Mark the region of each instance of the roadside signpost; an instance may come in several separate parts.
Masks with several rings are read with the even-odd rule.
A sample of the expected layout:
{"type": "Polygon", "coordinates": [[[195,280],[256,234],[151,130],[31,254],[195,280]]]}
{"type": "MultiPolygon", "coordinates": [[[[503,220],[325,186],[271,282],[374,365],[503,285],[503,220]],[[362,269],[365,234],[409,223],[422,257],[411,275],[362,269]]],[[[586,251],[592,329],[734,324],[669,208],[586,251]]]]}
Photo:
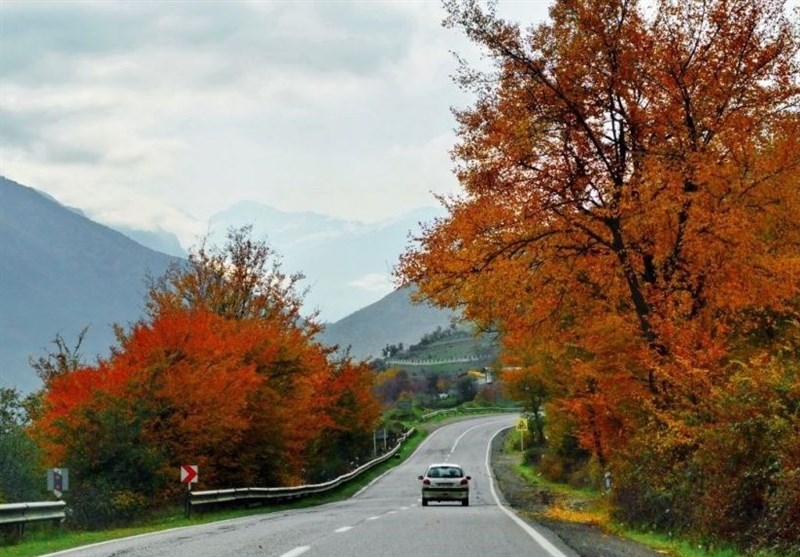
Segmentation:
{"type": "Polygon", "coordinates": [[[191,490],[191,484],[198,481],[198,465],[182,465],[180,470],[180,474],[181,482],[186,484],[189,486],[189,490],[191,490]]]}
{"type": "Polygon", "coordinates": [[[47,470],[47,489],[53,492],[56,497],[60,499],[65,491],[67,491],[69,487],[69,471],[65,468],[53,468],[47,470]]]}
{"type": "Polygon", "coordinates": [[[185,498],[185,514],[188,519],[191,514],[190,494],[192,483],[198,482],[199,476],[199,469],[198,465],[182,465],[180,468],[180,478],[181,482],[187,485],[187,490],[185,498]]]}
{"type": "Polygon", "coordinates": [[[524,435],[528,430],[528,423],[527,419],[520,417],[516,423],[516,430],[520,433],[520,437],[521,451],[524,452],[524,435]]]}
{"type": "Polygon", "coordinates": [[[384,452],[388,451],[387,446],[388,433],[387,428],[373,430],[373,454],[377,456],[378,441],[382,441],[383,445],[383,450],[384,452]]]}

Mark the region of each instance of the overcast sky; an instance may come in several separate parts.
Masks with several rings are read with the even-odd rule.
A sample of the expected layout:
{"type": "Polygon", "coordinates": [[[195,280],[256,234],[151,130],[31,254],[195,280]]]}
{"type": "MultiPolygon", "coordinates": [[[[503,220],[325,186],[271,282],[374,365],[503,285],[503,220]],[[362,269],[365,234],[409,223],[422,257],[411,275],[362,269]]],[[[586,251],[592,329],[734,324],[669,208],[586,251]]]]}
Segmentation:
{"type": "MultiPolygon", "coordinates": [[[[243,199],[254,200],[287,211],[308,210],[350,220],[373,222],[436,203],[431,195],[455,190],[448,151],[454,142],[451,106],[466,106],[471,100],[450,80],[456,66],[451,50],[476,59],[476,52],[457,31],[440,27],[444,14],[439,1],[198,2],[194,1],[79,2],[3,0],[0,4],[0,171],[8,178],[50,193],[63,203],[79,207],[101,222],[151,229],[158,225],[179,234],[184,243],[203,230],[209,216],[243,199]]],[[[528,23],[546,18],[549,1],[500,1],[499,13],[528,23]]]]}

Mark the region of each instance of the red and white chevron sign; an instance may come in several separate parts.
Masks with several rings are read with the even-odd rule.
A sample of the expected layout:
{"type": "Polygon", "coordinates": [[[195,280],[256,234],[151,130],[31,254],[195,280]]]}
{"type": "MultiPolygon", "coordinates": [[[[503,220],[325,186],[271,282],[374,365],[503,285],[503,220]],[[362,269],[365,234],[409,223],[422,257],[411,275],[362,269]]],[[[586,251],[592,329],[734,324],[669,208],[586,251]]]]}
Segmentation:
{"type": "Polygon", "coordinates": [[[182,465],[180,470],[180,474],[181,482],[187,484],[196,483],[198,480],[198,465],[182,465]]]}

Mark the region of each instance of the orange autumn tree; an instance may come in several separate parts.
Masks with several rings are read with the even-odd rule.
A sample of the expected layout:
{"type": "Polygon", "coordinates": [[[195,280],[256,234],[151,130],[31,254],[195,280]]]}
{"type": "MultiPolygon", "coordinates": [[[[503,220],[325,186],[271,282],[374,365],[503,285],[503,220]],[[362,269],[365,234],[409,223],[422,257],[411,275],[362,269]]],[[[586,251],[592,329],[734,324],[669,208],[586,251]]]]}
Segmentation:
{"type": "MultiPolygon", "coordinates": [[[[797,318],[800,295],[800,137],[797,21],[789,20],[782,2],[770,0],[658,0],[647,4],[629,0],[562,0],[554,2],[548,23],[526,29],[497,17],[492,8],[469,0],[448,2],[446,25],[460,29],[486,51],[494,69],[486,73],[463,66],[457,81],[477,98],[472,107],[457,111],[459,142],[453,152],[463,193],[441,200],[450,214],[427,228],[402,258],[397,272],[404,283],[417,283],[423,295],[443,306],[463,308],[465,317],[502,330],[507,363],[532,370],[536,361],[553,360],[545,380],[554,399],[549,409],[574,421],[576,438],[600,461],[631,483],[629,508],[654,493],[668,493],[692,474],[681,464],[691,461],[702,433],[715,422],[716,398],[728,386],[737,347],[757,333],[765,318],[786,323],[797,318]]],[[[677,491],[649,506],[656,515],[668,510],[677,491]]],[[[700,524],[702,517],[673,515],[681,526],[700,524]]],[[[769,478],[752,489],[768,490],[769,478]]]]}
{"type": "Polygon", "coordinates": [[[297,290],[302,274],[283,274],[278,256],[267,244],[251,239],[251,227],[229,230],[227,244],[221,249],[204,243],[190,255],[188,267],[174,266],[159,281],[153,281],[147,307],[152,316],[178,308],[204,308],[223,318],[252,326],[254,337],[244,355],[262,381],[261,387],[249,398],[249,422],[243,436],[249,440],[239,456],[245,475],[242,481],[249,485],[285,485],[319,480],[319,471],[342,467],[326,450],[336,452],[345,461],[364,454],[371,447],[367,441],[379,416],[379,409],[371,394],[371,385],[364,384],[364,367],[349,360],[333,361],[333,350],[317,343],[314,337],[322,329],[313,315],[301,316],[303,292],[297,290]],[[353,442],[342,448],[332,440],[345,431],[362,442],[353,442]],[[347,408],[342,399],[351,399],[359,402],[354,408],[347,408]]]}
{"type": "Polygon", "coordinates": [[[366,362],[353,362],[348,355],[335,363],[333,372],[324,375],[324,383],[317,392],[316,396],[325,397],[328,402],[327,416],[331,419],[325,423],[315,423],[308,421],[305,426],[316,432],[312,447],[312,457],[307,459],[306,477],[314,481],[326,481],[351,470],[355,464],[364,464],[372,455],[374,429],[381,414],[381,405],[373,391],[374,372],[366,362]]]}
{"type": "Polygon", "coordinates": [[[288,277],[281,273],[272,250],[264,243],[251,240],[249,228],[231,230],[224,248],[202,246],[185,262],[175,265],[164,277],[151,281],[146,318],[125,330],[118,328],[118,343],[107,360],[52,377],[46,384],[43,414],[33,428],[51,464],[71,467],[77,484],[73,495],[79,519],[86,524],[102,524],[138,513],[153,500],[175,496],[178,465],[192,463],[201,466],[201,487],[214,487],[294,485],[317,480],[319,470],[342,468],[337,458],[345,462],[372,452],[371,433],[380,412],[371,392],[371,377],[363,365],[330,359],[331,350],[316,343],[313,337],[319,328],[312,318],[300,318],[301,297],[294,288],[300,276],[288,277]],[[111,502],[101,508],[98,501],[111,502]]]}
{"type": "Polygon", "coordinates": [[[252,366],[240,358],[241,347],[252,340],[251,334],[209,312],[201,311],[165,314],[150,324],[139,323],[132,328],[126,341],[108,361],[55,377],[46,384],[44,403],[46,411],[35,425],[34,432],[44,449],[49,464],[68,467],[73,473],[74,488],[69,496],[79,523],[96,526],[133,517],[175,490],[175,465],[191,463],[203,466],[205,482],[209,485],[231,478],[231,459],[236,465],[236,455],[248,422],[247,409],[248,399],[261,383],[252,366]]]}

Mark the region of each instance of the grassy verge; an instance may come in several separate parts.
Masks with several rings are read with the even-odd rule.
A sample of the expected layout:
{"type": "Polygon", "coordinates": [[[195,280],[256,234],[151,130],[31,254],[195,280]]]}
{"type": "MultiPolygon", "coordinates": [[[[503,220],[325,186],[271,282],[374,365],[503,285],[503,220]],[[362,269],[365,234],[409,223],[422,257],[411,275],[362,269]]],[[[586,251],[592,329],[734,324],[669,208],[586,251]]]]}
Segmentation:
{"type": "Polygon", "coordinates": [[[75,531],[65,527],[56,527],[49,525],[30,525],[27,529],[24,538],[13,544],[0,544],[0,554],[17,557],[35,556],[119,538],[202,524],[247,516],[308,507],[344,500],[352,496],[382,474],[403,462],[418,447],[428,434],[424,428],[418,428],[415,432],[399,450],[395,458],[391,458],[328,494],[307,497],[288,504],[257,507],[246,509],[232,509],[203,512],[195,512],[190,520],[184,517],[183,509],[178,507],[164,510],[139,523],[125,527],[96,531],[75,531]]]}
{"type": "MultiPolygon", "coordinates": [[[[702,541],[671,536],[661,532],[637,530],[615,521],[611,516],[611,509],[607,496],[598,490],[576,488],[569,485],[548,481],[538,471],[536,467],[522,463],[522,456],[515,436],[509,435],[506,439],[504,451],[516,454],[519,459],[515,470],[527,482],[531,489],[544,494],[544,499],[548,502],[542,510],[531,513],[534,518],[545,520],[583,524],[598,528],[604,532],[633,540],[664,554],[679,557],[736,557],[742,554],[733,547],[714,547],[702,541]]],[[[753,557],[780,557],[773,553],[761,552],[753,557]]]]}

